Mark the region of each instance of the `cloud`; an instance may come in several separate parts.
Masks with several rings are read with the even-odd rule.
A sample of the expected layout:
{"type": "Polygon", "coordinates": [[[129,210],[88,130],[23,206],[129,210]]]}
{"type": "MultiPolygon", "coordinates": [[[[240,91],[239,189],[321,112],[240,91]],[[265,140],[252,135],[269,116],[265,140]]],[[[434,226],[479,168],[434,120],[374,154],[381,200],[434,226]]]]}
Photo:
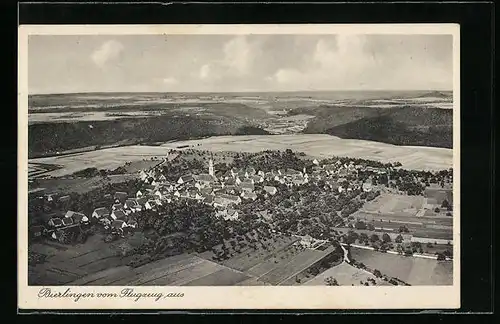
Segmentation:
{"type": "Polygon", "coordinates": [[[250,44],[245,36],[240,36],[234,38],[227,42],[224,46],[224,62],[228,67],[232,69],[239,74],[245,75],[249,72],[253,62],[253,58],[256,54],[256,48],[252,48],[251,44],[250,44]]]}
{"type": "Polygon", "coordinates": [[[92,53],[91,58],[96,65],[100,67],[104,67],[108,61],[112,60],[118,57],[124,49],[124,46],[119,42],[115,40],[110,40],[105,42],[97,49],[92,53]]]}
{"type": "Polygon", "coordinates": [[[211,68],[210,64],[204,64],[200,69],[199,74],[199,78],[203,80],[208,79],[211,73],[211,68]]]}
{"type": "Polygon", "coordinates": [[[178,80],[176,78],[172,77],[167,77],[162,80],[163,83],[167,85],[173,85],[178,84],[178,80]]]}

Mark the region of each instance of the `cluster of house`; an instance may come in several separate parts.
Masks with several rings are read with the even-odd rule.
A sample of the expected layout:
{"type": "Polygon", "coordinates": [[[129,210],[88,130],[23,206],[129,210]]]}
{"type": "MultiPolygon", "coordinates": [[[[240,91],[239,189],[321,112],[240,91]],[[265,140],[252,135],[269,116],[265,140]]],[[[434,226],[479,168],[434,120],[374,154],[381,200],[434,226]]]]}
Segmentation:
{"type": "MultiPolygon", "coordinates": [[[[92,212],[91,218],[108,229],[121,234],[126,230],[137,228],[136,214],[144,210],[155,210],[157,206],[170,203],[175,199],[185,198],[201,202],[216,208],[216,215],[225,219],[236,219],[240,216],[237,207],[243,200],[256,200],[259,194],[265,198],[277,194],[277,188],[269,184],[273,180],[289,187],[298,186],[311,182],[324,180],[326,189],[342,192],[354,190],[360,188],[366,192],[372,191],[372,186],[370,182],[358,183],[349,182],[349,186],[345,188],[341,185],[348,175],[360,169],[359,165],[335,163],[321,166],[317,160],[313,161],[314,165],[311,172],[307,173],[305,168],[301,171],[290,169],[280,169],[267,172],[254,170],[253,166],[241,169],[231,169],[224,173],[215,173],[212,159],[209,160],[208,173],[198,174],[186,174],[182,176],[175,182],[169,182],[163,174],[154,168],[139,173],[139,177],[144,183],[141,189],[134,193],[116,192],[113,197],[114,204],[109,207],[104,206],[98,207],[92,212]]],[[[81,225],[88,225],[91,220],[84,214],[70,210],[62,217],[51,218],[48,223],[49,228],[61,230],[81,225]]],[[[58,201],[70,200],[70,196],[61,196],[58,201]]],[[[50,201],[54,198],[49,195],[46,199],[50,201]]]]}

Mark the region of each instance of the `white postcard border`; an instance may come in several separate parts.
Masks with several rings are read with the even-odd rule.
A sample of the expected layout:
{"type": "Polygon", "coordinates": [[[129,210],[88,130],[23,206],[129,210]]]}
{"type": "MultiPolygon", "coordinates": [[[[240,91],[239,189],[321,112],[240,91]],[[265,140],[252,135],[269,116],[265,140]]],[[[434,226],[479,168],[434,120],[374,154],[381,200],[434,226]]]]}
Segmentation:
{"type": "Polygon", "coordinates": [[[460,101],[460,55],[459,24],[345,24],[341,25],[321,24],[309,24],[277,25],[24,25],[19,27],[19,37],[18,124],[19,128],[18,147],[18,308],[23,309],[295,309],[449,309],[460,308],[460,101]],[[369,34],[453,34],[453,85],[454,107],[453,116],[454,224],[454,235],[453,286],[442,286],[348,287],[344,286],[334,287],[322,286],[308,287],[304,286],[292,287],[268,286],[258,287],[162,287],[64,286],[48,287],[28,286],[28,261],[27,251],[28,235],[27,212],[28,174],[28,35],[109,35],[202,34],[206,35],[229,34],[369,34]],[[155,301],[153,297],[144,297],[135,302],[133,298],[108,297],[98,294],[115,293],[119,295],[124,288],[132,288],[138,293],[183,294],[183,297],[169,297],[155,301]],[[68,295],[72,292],[95,295],[91,298],[83,296],[75,303],[75,297],[45,298],[38,298],[41,288],[48,288],[68,295]]]}

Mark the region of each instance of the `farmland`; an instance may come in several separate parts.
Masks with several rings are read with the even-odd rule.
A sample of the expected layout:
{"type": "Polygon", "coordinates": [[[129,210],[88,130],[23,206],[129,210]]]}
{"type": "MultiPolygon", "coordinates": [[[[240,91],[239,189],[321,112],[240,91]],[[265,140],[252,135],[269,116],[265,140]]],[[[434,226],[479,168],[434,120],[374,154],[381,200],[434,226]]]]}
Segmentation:
{"type": "Polygon", "coordinates": [[[58,248],[43,244],[34,244],[31,248],[40,253],[46,253],[48,257],[46,263],[31,267],[29,285],[63,285],[67,284],[74,285],[233,285],[251,278],[243,273],[222,266],[194,255],[185,254],[169,257],[134,268],[127,265],[132,256],[125,257],[119,253],[118,244],[103,243],[101,236],[97,235],[81,246],[62,247],[58,248]]]}
{"type": "MultiPolygon", "coordinates": [[[[280,261],[267,263],[269,266],[263,274],[256,270],[243,272],[208,260],[194,254],[183,254],[165,258],[134,268],[126,264],[133,256],[125,257],[119,254],[118,244],[105,245],[100,241],[101,237],[94,237],[84,245],[92,250],[86,250],[83,246],[69,247],[59,250],[53,247],[42,244],[35,244],[31,247],[38,252],[48,254],[48,260],[45,264],[37,265],[31,268],[30,285],[107,285],[160,286],[164,285],[181,286],[221,286],[244,285],[275,285],[286,282],[291,277],[320,260],[333,250],[317,251],[307,249],[280,261]]],[[[263,259],[261,264],[267,264],[263,259]]]]}
{"type": "Polygon", "coordinates": [[[146,168],[159,163],[161,161],[151,161],[151,157],[164,157],[168,156],[169,149],[155,146],[129,146],[125,147],[112,148],[74,154],[34,159],[30,159],[28,163],[42,163],[48,165],[58,165],[60,168],[46,174],[55,177],[60,177],[69,175],[86,168],[93,167],[100,169],[112,169],[122,166],[127,162],[135,162],[128,167],[130,173],[135,172],[143,168],[146,168]]]}
{"type": "Polygon", "coordinates": [[[364,249],[351,248],[351,254],[353,259],[364,264],[373,269],[378,269],[384,274],[400,279],[412,285],[452,285],[453,262],[448,261],[440,261],[428,259],[409,257],[372,251],[364,249]]]}
{"type": "Polygon", "coordinates": [[[199,149],[217,152],[224,151],[247,152],[255,153],[265,150],[281,150],[289,148],[295,151],[303,152],[312,157],[321,159],[334,155],[355,158],[360,158],[385,162],[400,161],[404,168],[419,170],[437,170],[451,168],[453,155],[451,149],[424,147],[408,147],[361,140],[340,139],[334,136],[318,134],[302,134],[300,135],[258,135],[236,136],[220,136],[194,140],[180,141],[161,145],[165,147],[174,149],[181,145],[199,149]]]}
{"type": "Polygon", "coordinates": [[[383,194],[372,201],[367,203],[358,211],[353,214],[355,218],[369,222],[378,230],[392,232],[396,232],[403,225],[407,227],[412,235],[416,237],[446,240],[452,240],[453,236],[452,225],[453,227],[453,218],[440,213],[436,213],[432,210],[425,209],[427,205],[426,200],[423,196],[409,196],[389,194],[383,194]]]}
{"type": "Polygon", "coordinates": [[[325,285],[325,279],[329,277],[335,278],[340,286],[360,285],[360,282],[367,282],[368,279],[372,279],[376,281],[377,285],[391,285],[384,281],[377,278],[371,273],[367,271],[359,269],[344,262],[327,270],[319,275],[304,283],[304,285],[325,285]]]}

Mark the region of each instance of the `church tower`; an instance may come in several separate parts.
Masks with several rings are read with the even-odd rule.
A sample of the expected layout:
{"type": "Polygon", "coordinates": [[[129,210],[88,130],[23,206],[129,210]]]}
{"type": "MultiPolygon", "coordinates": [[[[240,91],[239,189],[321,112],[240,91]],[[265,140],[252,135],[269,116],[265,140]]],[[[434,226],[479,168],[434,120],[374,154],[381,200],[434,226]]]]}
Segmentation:
{"type": "Polygon", "coordinates": [[[213,164],[213,160],[214,159],[210,158],[209,163],[209,175],[214,176],[215,176],[214,166],[213,164]]]}

